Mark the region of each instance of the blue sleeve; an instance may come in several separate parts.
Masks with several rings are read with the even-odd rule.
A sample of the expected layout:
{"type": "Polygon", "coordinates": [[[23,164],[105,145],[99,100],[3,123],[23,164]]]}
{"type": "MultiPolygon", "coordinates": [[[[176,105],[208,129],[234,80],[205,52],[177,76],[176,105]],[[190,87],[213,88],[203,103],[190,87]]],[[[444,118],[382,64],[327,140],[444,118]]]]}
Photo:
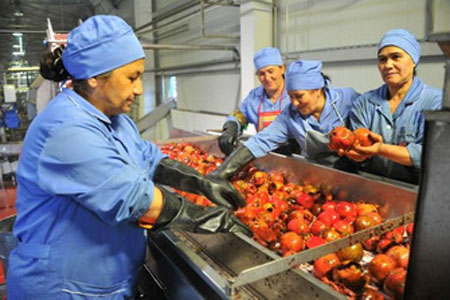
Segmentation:
{"type": "Polygon", "coordinates": [[[355,99],[349,115],[349,127],[353,130],[359,128],[369,128],[370,123],[367,104],[367,100],[364,95],[361,95],[355,99]]]}
{"type": "MultiPolygon", "coordinates": [[[[109,224],[114,224],[126,220],[135,221],[141,217],[149,208],[153,198],[153,190],[154,186],[149,174],[145,170],[127,162],[103,133],[90,125],[78,124],[60,126],[53,131],[44,146],[38,162],[37,174],[41,188],[52,194],[60,194],[68,196],[109,224]]],[[[146,152],[150,156],[153,150],[146,152]]]]}
{"type": "Polygon", "coordinates": [[[274,121],[270,125],[260,132],[253,136],[247,141],[244,144],[256,158],[261,157],[265,155],[269,152],[275,149],[282,144],[288,140],[290,136],[287,124],[289,116],[288,114],[289,106],[281,114],[276,117],[274,121]]]}
{"type": "MultiPolygon", "coordinates": [[[[419,168],[421,167],[421,161],[425,123],[425,118],[423,113],[419,113],[421,114],[417,114],[418,118],[414,123],[417,124],[417,129],[418,131],[416,135],[416,139],[414,143],[410,143],[407,145],[407,149],[414,167],[419,168]]],[[[427,96],[426,106],[425,104],[424,110],[437,110],[441,109],[442,105],[442,100],[443,94],[441,90],[436,89],[432,88],[429,92],[427,96]]]]}
{"type": "Polygon", "coordinates": [[[138,148],[142,154],[143,159],[148,167],[148,173],[152,179],[156,168],[159,163],[163,158],[167,157],[167,155],[163,154],[156,144],[142,139],[140,136],[138,128],[134,122],[129,116],[122,114],[121,116],[125,118],[127,124],[130,128],[129,130],[134,132],[133,138],[136,144],[138,144],[138,148]]]}

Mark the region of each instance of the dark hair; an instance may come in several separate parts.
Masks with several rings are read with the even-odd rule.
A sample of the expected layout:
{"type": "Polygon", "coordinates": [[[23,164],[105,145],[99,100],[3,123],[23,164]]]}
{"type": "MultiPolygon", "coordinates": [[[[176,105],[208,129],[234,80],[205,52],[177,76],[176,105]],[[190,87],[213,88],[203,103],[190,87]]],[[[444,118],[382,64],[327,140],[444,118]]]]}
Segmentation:
{"type": "Polygon", "coordinates": [[[48,50],[42,53],[40,60],[40,74],[46,79],[51,80],[56,82],[60,82],[65,80],[69,78],[70,76],[63,64],[62,59],[62,54],[64,50],[64,46],[60,46],[53,51],[48,50]]]}
{"type": "MultiPolygon", "coordinates": [[[[62,54],[65,48],[63,45],[61,45],[53,51],[48,50],[42,53],[40,60],[40,74],[46,79],[51,80],[56,82],[60,82],[71,78],[70,74],[68,73],[63,64],[62,58],[62,54]]],[[[72,84],[73,90],[83,97],[87,99],[90,93],[91,89],[88,84],[86,79],[72,79],[72,84]]],[[[111,75],[112,71],[111,71],[95,76],[97,78],[107,78],[111,75]]]]}
{"type": "Polygon", "coordinates": [[[322,76],[325,82],[325,86],[328,86],[331,82],[331,78],[327,75],[321,72],[321,76],[322,76]]]}

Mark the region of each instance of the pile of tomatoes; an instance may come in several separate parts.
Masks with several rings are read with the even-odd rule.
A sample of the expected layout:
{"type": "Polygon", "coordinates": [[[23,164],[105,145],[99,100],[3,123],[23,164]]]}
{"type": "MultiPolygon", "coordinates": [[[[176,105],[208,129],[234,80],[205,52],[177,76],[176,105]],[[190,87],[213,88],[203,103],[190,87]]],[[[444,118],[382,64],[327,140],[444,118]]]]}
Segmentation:
{"type": "MultiPolygon", "coordinates": [[[[309,248],[313,248],[353,233],[379,224],[383,221],[375,204],[361,202],[355,203],[334,199],[331,193],[322,191],[311,185],[299,185],[287,181],[283,173],[274,171],[265,173],[250,164],[232,178],[232,183],[246,200],[246,205],[235,212],[236,216],[252,230],[256,241],[283,256],[288,256],[309,248]]],[[[379,288],[392,297],[401,298],[409,256],[408,238],[412,233],[412,223],[407,228],[407,235],[403,226],[381,236],[377,236],[339,251],[317,259],[314,263],[313,275],[352,299],[360,298],[367,299],[384,299],[384,295],[380,293],[379,288]],[[371,261],[364,261],[362,257],[374,257],[371,261]],[[367,255],[367,250],[378,255],[367,255]]],[[[192,145],[185,143],[167,144],[161,148],[170,158],[178,160],[196,169],[203,174],[207,174],[217,168],[223,160],[207,153],[192,145]]],[[[189,200],[200,205],[214,205],[205,197],[178,191],[189,200]]]]}

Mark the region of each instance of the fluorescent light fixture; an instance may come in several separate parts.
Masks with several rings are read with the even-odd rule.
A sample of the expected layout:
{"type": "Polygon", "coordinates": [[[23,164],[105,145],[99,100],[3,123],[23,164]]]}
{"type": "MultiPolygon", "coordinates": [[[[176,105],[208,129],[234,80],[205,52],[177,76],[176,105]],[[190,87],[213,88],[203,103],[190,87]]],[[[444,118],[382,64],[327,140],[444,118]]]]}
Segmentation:
{"type": "Polygon", "coordinates": [[[15,36],[19,36],[18,37],[23,35],[23,34],[19,32],[15,32],[11,35],[15,36]]]}
{"type": "Polygon", "coordinates": [[[21,48],[21,46],[16,44],[15,45],[14,43],[13,48],[21,48]]]}
{"type": "Polygon", "coordinates": [[[21,12],[16,12],[15,11],[14,16],[21,17],[23,16],[23,13],[21,12]]]}
{"type": "Polygon", "coordinates": [[[22,51],[18,51],[16,52],[12,52],[13,55],[18,56],[22,56],[26,53],[22,51]]]}

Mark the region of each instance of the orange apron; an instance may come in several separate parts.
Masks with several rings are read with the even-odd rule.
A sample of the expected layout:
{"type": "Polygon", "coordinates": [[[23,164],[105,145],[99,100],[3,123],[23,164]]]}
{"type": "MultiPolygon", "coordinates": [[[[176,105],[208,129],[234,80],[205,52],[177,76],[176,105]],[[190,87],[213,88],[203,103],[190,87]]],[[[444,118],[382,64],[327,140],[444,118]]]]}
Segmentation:
{"type": "Polygon", "coordinates": [[[257,130],[258,132],[270,125],[281,112],[282,111],[281,106],[282,108],[282,95],[280,96],[279,101],[279,110],[275,111],[267,112],[261,112],[261,107],[263,103],[264,99],[264,94],[263,92],[260,103],[258,107],[258,126],[257,130]]]}

